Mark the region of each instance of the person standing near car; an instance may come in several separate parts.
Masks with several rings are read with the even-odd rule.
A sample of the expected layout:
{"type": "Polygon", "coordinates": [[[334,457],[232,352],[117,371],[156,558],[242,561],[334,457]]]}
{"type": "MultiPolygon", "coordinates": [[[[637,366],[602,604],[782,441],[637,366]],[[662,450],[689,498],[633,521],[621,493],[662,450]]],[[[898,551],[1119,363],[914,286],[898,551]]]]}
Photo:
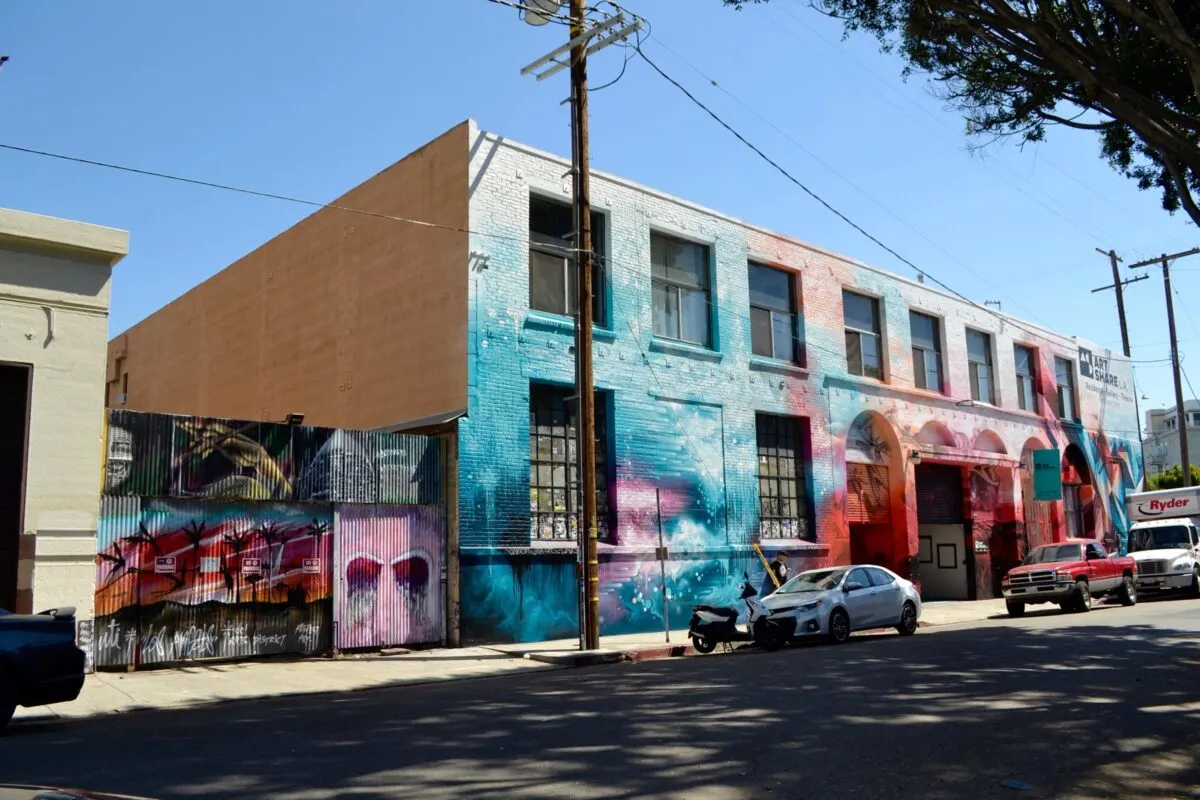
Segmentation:
{"type": "Polygon", "coordinates": [[[760,596],[765,597],[775,592],[777,588],[785,583],[788,577],[788,569],[786,561],[788,555],[786,551],[780,551],[769,564],[768,569],[768,573],[765,577],[760,596]],[[774,575],[775,580],[772,580],[772,575],[774,575]]]}

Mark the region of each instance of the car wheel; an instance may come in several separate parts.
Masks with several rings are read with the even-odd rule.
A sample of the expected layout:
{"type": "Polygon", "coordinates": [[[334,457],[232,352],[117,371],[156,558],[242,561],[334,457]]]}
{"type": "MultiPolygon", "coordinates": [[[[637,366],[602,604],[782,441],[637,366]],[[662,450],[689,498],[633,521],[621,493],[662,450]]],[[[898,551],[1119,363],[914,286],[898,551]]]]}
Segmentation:
{"type": "Polygon", "coordinates": [[[1086,580],[1080,580],[1076,582],[1076,589],[1074,601],[1074,607],[1077,612],[1084,613],[1091,611],[1091,597],[1089,585],[1086,580]]]}
{"type": "Polygon", "coordinates": [[[850,621],[848,614],[845,610],[840,608],[834,610],[830,616],[828,624],[828,636],[831,641],[836,644],[844,643],[849,637],[851,632],[850,621]]]}
{"type": "Polygon", "coordinates": [[[1123,606],[1132,606],[1136,604],[1137,600],[1137,594],[1136,585],[1131,576],[1124,576],[1122,580],[1122,585],[1118,592],[1118,599],[1123,606]]]}
{"type": "Polygon", "coordinates": [[[901,611],[900,622],[895,629],[903,636],[909,636],[915,634],[918,628],[918,621],[916,609],[913,603],[906,601],[901,611]]]}
{"type": "Polygon", "coordinates": [[[1007,612],[1010,617],[1018,618],[1024,616],[1026,608],[1025,603],[1018,601],[1007,600],[1006,603],[1006,608],[1007,612]]]}
{"type": "Polygon", "coordinates": [[[717,641],[698,635],[693,635],[691,638],[693,648],[698,652],[702,654],[708,654],[714,651],[717,645],[717,641]]]}

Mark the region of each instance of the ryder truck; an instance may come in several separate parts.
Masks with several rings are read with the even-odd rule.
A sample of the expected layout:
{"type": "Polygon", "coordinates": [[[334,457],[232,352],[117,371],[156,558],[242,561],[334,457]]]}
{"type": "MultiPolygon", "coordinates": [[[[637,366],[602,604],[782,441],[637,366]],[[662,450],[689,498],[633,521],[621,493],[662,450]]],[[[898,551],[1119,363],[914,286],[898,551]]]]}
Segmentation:
{"type": "Polygon", "coordinates": [[[1184,589],[1191,596],[1200,598],[1200,486],[1132,494],[1127,497],[1128,514],[1132,524],[1129,533],[1129,553],[1137,564],[1137,585],[1139,591],[1147,593],[1184,589]]]}

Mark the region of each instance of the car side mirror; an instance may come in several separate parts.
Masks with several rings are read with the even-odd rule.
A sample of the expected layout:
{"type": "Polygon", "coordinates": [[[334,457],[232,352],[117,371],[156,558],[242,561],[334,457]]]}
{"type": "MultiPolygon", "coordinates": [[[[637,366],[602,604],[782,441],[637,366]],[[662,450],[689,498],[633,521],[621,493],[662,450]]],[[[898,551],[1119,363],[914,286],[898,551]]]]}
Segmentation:
{"type": "Polygon", "coordinates": [[[864,588],[862,584],[858,582],[849,582],[844,585],[843,590],[846,594],[858,591],[864,588]]]}

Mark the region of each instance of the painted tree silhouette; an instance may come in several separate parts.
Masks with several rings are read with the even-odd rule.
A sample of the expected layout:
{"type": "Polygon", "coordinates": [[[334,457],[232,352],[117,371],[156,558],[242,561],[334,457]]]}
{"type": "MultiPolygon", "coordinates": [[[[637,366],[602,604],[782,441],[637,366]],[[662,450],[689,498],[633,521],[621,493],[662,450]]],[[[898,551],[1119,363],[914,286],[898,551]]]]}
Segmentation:
{"type": "MultiPolygon", "coordinates": [[[[224,535],[224,541],[226,546],[236,557],[240,569],[242,553],[250,544],[255,534],[252,529],[245,530],[235,530],[224,535]]],[[[226,580],[228,588],[230,576],[232,577],[234,598],[235,602],[240,602],[239,574],[230,575],[226,566],[226,580]]]]}
{"type": "Polygon", "coordinates": [[[198,588],[201,582],[201,564],[200,549],[206,530],[206,523],[192,520],[183,527],[182,531],[192,547],[195,560],[193,571],[193,591],[198,593],[198,588]]]}

